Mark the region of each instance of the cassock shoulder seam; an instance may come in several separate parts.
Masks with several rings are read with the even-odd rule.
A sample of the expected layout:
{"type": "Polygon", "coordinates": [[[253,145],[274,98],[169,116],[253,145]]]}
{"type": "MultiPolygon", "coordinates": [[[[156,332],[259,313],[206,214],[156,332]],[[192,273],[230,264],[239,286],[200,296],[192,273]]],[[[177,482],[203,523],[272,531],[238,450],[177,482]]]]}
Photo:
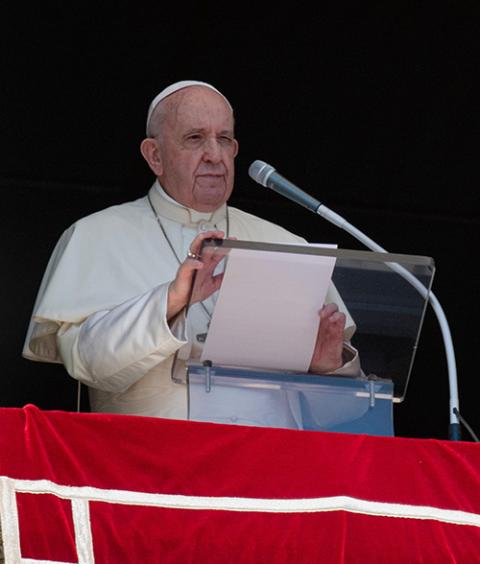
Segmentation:
{"type": "Polygon", "coordinates": [[[89,214],[75,221],[69,228],[70,229],[88,227],[92,225],[98,226],[107,220],[118,222],[126,221],[130,224],[135,223],[138,218],[138,214],[142,215],[148,209],[146,205],[146,196],[137,200],[116,204],[89,214]]]}

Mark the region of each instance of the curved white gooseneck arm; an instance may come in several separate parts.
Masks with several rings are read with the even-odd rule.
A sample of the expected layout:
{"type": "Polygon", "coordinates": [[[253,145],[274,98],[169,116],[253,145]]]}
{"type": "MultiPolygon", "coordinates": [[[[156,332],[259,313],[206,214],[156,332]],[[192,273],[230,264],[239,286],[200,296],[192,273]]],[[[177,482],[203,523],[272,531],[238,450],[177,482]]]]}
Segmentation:
{"type": "MultiPolygon", "coordinates": [[[[459,403],[457,373],[454,349],[450,329],[444,312],[439,302],[434,293],[428,290],[419,280],[403,267],[397,263],[390,263],[386,263],[390,268],[398,273],[412,284],[425,299],[428,299],[433,308],[438,320],[441,330],[446,353],[449,379],[450,401],[450,439],[455,440],[460,440],[459,403]]],[[[370,249],[377,252],[385,253],[389,252],[344,219],[324,205],[322,203],[317,209],[316,213],[338,227],[346,231],[370,249]]]]}

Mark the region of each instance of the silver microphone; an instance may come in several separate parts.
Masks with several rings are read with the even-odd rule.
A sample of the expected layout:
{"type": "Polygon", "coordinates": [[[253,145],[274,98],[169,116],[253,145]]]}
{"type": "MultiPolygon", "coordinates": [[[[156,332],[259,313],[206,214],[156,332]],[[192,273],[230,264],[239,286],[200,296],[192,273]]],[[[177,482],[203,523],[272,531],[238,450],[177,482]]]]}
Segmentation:
{"type": "Polygon", "coordinates": [[[272,166],[260,160],[256,160],[249,166],[249,176],[254,180],[263,186],[268,187],[280,194],[316,213],[321,204],[319,201],[311,196],[279,174],[272,166]]]}

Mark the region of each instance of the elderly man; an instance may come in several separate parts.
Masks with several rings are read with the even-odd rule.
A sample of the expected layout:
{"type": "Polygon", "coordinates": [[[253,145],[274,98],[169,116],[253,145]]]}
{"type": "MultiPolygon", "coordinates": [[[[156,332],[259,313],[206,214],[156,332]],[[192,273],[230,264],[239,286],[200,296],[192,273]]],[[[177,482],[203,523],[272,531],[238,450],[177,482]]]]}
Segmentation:
{"type": "MultiPolygon", "coordinates": [[[[178,369],[178,364],[196,354],[201,344],[194,337],[206,329],[211,313],[213,293],[219,288],[222,276],[207,273],[203,294],[196,296],[196,314],[184,318],[195,270],[202,273],[203,265],[197,256],[206,237],[232,237],[242,240],[286,243],[304,243],[302,239],[271,223],[227,205],[234,184],[234,160],[238,151],[238,143],[234,136],[234,115],[229,101],[213,86],[199,81],[182,81],[166,88],[151,103],[147,119],[147,138],[141,142],[141,152],[157,179],[145,197],[103,210],[79,220],[63,233],[52,255],[39,291],[22,355],[33,360],[63,363],[71,376],[88,386],[92,411],[178,418],[187,418],[187,387],[172,378],[172,371],[178,369]]],[[[327,297],[327,306],[322,310],[320,328],[309,371],[318,373],[347,370],[355,361],[345,356],[345,344],[354,332],[354,325],[333,285],[327,297]]]]}

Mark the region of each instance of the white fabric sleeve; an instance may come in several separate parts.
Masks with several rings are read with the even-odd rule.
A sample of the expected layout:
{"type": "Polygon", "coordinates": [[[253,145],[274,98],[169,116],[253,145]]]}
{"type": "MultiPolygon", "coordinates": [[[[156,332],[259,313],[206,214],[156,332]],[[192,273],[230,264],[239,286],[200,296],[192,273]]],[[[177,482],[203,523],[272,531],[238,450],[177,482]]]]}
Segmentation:
{"type": "Polygon", "coordinates": [[[352,346],[350,342],[344,342],[343,347],[342,360],[343,358],[343,365],[331,373],[333,374],[347,376],[359,377],[364,375],[363,371],[361,367],[359,354],[357,349],[352,346]]]}
{"type": "Polygon", "coordinates": [[[87,385],[104,391],[121,392],[125,390],[147,373],[154,366],[170,357],[186,342],[186,326],[184,312],[180,313],[170,327],[166,318],[168,290],[169,284],[163,284],[142,295],[129,300],[109,310],[95,312],[80,324],[63,324],[57,335],[57,345],[63,362],[69,374],[87,385]]]}

